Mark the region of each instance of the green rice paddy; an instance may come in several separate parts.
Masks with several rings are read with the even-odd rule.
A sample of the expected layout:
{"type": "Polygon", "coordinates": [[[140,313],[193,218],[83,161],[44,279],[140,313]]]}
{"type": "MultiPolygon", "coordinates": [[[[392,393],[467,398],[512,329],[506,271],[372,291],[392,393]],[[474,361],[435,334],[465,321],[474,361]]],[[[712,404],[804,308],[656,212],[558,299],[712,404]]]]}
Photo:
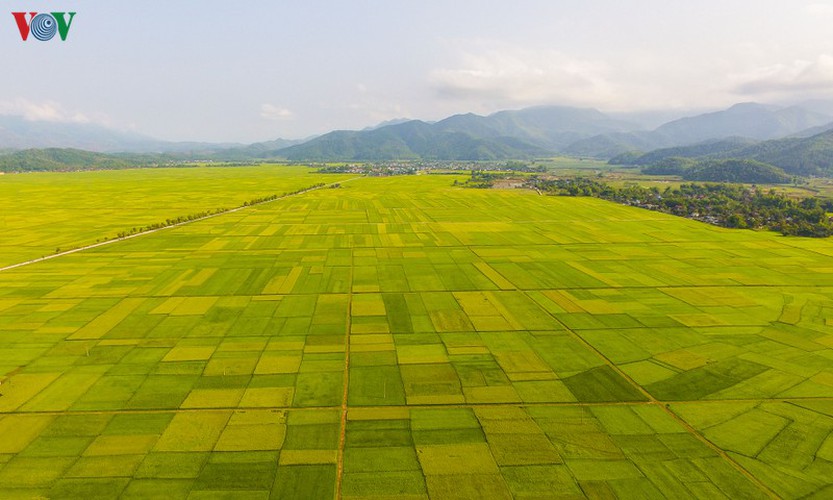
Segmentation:
{"type": "MultiPolygon", "coordinates": [[[[830,497],[833,488],[833,242],[733,231],[594,199],[544,197],[528,192],[452,188],[449,175],[360,179],[132,239],[0,272],[0,498],[432,498],[707,498],[830,497]]],[[[302,170],[275,179],[286,187],[336,181],[302,170]]],[[[45,222],[31,230],[32,238],[69,238],[73,232],[45,222]]],[[[126,222],[105,216],[78,241],[126,222]]],[[[11,220],[24,216],[4,199],[11,220]]],[[[2,251],[20,243],[2,241],[2,251]]]]}

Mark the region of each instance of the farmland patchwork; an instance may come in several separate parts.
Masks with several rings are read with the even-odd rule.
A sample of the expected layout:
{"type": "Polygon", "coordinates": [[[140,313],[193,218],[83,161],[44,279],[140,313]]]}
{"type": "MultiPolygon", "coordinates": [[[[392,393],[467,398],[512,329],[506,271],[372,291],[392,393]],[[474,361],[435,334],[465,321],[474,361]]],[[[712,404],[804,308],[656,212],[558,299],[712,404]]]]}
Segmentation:
{"type": "MultiPolygon", "coordinates": [[[[593,199],[542,197],[530,192],[452,188],[452,176],[431,176],[359,179],[122,242],[0,272],[0,496],[213,498],[227,494],[266,498],[433,498],[668,497],[747,498],[825,496],[833,493],[833,247],[827,240],[804,240],[748,231],[733,231],[593,199]]],[[[21,224],[13,241],[0,243],[6,265],[33,256],[21,224]]],[[[315,183],[346,179],[317,176],[302,171],[270,190],[284,192],[315,183]]],[[[44,223],[30,234],[53,244],[88,243],[93,234],[74,242],[44,223]]],[[[8,204],[10,222],[24,218],[8,204]]]]}

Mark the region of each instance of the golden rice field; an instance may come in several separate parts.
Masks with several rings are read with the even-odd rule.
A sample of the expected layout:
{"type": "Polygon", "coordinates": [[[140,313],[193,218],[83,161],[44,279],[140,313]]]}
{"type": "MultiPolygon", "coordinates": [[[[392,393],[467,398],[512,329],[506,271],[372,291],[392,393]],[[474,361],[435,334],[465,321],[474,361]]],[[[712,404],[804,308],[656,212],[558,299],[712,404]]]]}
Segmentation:
{"type": "Polygon", "coordinates": [[[405,499],[678,498],[825,498],[833,495],[833,242],[725,229],[594,199],[545,197],[521,190],[477,190],[452,187],[453,176],[362,178],[317,175],[304,168],[254,167],[0,176],[0,263],[13,265],[61,247],[81,246],[129,227],[317,184],[341,182],[339,189],[322,188],[184,225],[0,272],[0,498],[286,498],[405,499]]]}

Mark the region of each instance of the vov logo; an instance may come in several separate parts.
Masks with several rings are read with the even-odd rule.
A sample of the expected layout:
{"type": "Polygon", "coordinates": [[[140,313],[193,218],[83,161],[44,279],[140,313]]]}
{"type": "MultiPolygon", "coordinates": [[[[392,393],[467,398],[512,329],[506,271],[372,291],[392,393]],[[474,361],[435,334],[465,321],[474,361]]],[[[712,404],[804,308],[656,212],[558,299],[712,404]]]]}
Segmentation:
{"type": "Polygon", "coordinates": [[[50,41],[59,33],[61,41],[66,41],[72,22],[77,12],[57,12],[45,13],[29,12],[27,21],[27,12],[11,12],[17,24],[21,37],[24,42],[28,40],[30,35],[40,41],[50,41]]]}

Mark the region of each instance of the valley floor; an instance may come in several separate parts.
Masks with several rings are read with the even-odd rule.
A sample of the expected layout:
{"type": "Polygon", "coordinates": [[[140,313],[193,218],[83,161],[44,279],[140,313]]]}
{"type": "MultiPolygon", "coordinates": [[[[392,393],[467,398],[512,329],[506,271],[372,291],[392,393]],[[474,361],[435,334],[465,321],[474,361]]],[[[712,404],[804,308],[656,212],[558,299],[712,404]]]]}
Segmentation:
{"type": "Polygon", "coordinates": [[[833,242],[726,229],[595,199],[545,197],[531,191],[455,189],[450,175],[361,179],[148,235],[0,272],[0,498],[214,498],[226,495],[259,498],[464,498],[661,497],[746,498],[831,496],[833,486],[833,242]]]}

